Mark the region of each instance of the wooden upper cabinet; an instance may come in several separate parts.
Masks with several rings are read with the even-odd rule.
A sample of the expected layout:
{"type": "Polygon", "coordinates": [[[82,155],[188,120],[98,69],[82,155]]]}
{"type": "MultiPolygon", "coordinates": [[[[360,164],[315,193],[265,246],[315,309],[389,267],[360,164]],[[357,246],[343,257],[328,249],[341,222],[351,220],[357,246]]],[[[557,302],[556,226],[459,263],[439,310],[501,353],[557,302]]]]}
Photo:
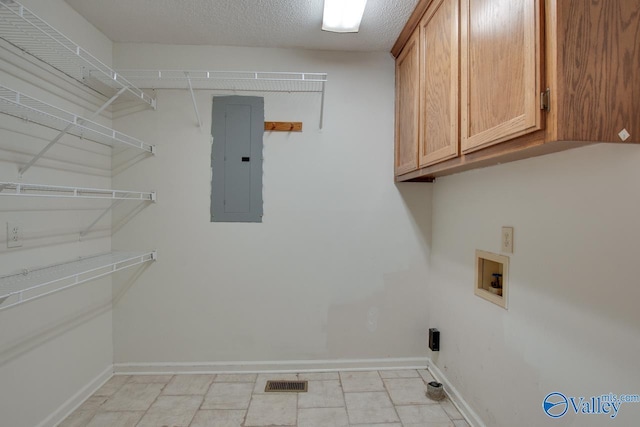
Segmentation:
{"type": "Polygon", "coordinates": [[[419,54],[419,33],[415,32],[406,45],[396,61],[396,107],[395,154],[395,171],[397,175],[412,171],[418,168],[419,110],[420,97],[419,86],[420,69],[419,54]]]}
{"type": "Polygon", "coordinates": [[[598,141],[640,143],[640,0],[604,0],[585,2],[579,1],[557,0],[556,8],[552,9],[551,20],[557,20],[557,103],[557,140],[598,141]]]}
{"type": "Polygon", "coordinates": [[[395,142],[403,144],[399,157],[406,166],[397,176],[397,181],[430,181],[440,176],[574,148],[597,142],[640,143],[640,0],[420,0],[391,51],[397,57],[399,90],[396,122],[400,127],[395,142]],[[416,91],[420,91],[420,107],[407,108],[408,102],[415,102],[416,91]],[[416,48],[419,44],[419,77],[415,78],[416,48]],[[405,64],[409,51],[413,59],[410,67],[405,64]],[[405,80],[414,82],[412,88],[402,87],[405,80]],[[459,21],[459,49],[456,29],[459,21]],[[542,91],[546,94],[542,110],[542,91]]]}
{"type": "Polygon", "coordinates": [[[435,0],[429,7],[419,25],[421,55],[420,56],[420,142],[419,166],[424,167],[459,155],[459,89],[459,0],[435,0]]]}
{"type": "Polygon", "coordinates": [[[463,153],[472,151],[541,129],[540,95],[541,89],[540,0],[462,0],[461,18],[461,142],[463,153]]]}

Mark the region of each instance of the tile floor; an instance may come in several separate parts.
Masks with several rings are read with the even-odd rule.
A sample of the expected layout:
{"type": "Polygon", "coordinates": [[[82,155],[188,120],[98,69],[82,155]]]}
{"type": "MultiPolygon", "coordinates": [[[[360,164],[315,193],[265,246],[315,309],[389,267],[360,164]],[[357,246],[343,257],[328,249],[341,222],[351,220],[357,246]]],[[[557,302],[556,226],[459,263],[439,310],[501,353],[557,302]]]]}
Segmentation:
{"type": "Polygon", "coordinates": [[[367,426],[388,427],[469,427],[454,405],[448,399],[437,403],[426,397],[426,383],[433,380],[427,370],[374,371],[280,374],[156,375],[114,376],[62,423],[60,427],[245,427],[272,426],[331,427],[367,426]],[[307,393],[264,393],[266,380],[291,379],[309,380],[307,393]]]}

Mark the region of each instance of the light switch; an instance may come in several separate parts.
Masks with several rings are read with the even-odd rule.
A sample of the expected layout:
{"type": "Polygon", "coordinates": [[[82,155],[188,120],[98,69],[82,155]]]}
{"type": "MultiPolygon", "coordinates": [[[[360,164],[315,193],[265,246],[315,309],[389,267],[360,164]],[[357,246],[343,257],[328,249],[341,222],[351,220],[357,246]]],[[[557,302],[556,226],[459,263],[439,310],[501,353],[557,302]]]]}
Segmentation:
{"type": "Polygon", "coordinates": [[[513,227],[502,227],[501,242],[501,252],[506,253],[513,253],[513,227]]]}

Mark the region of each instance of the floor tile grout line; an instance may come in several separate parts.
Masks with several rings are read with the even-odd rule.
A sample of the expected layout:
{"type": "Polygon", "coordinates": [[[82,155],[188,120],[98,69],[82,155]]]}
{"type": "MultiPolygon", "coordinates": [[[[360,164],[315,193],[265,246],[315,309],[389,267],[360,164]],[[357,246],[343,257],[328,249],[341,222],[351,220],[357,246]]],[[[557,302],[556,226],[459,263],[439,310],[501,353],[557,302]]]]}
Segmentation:
{"type": "Polygon", "coordinates": [[[211,389],[211,388],[215,382],[215,378],[218,376],[215,374],[213,374],[213,378],[207,389],[203,397],[203,401],[198,409],[199,410],[204,410],[202,407],[204,404],[206,397],[210,391],[211,389]]]}
{"type": "Polygon", "coordinates": [[[256,378],[254,382],[253,383],[252,391],[251,392],[249,401],[245,410],[245,412],[243,420],[241,424],[243,426],[245,426],[247,422],[248,412],[249,414],[249,409],[253,400],[254,393],[256,385],[257,385],[258,377],[257,375],[256,378]]]}
{"type": "MultiPolygon", "coordinates": [[[[381,378],[383,385],[384,388],[386,392],[390,402],[392,403],[393,409],[397,419],[400,424],[403,425],[395,404],[387,387],[387,385],[385,381],[381,378]]],[[[380,376],[379,372],[378,370],[378,375],[380,376]]]]}
{"type": "MultiPolygon", "coordinates": [[[[181,394],[166,394],[165,392],[166,388],[162,390],[162,391],[161,395],[166,396],[191,396],[206,395],[209,389],[211,384],[208,385],[210,386],[207,386],[207,390],[203,393],[199,393],[181,394]]],[[[167,387],[170,385],[171,381],[180,376],[183,376],[183,374],[176,374],[172,379],[172,380],[167,383],[167,387]]],[[[215,378],[215,374],[211,374],[214,378],[215,378]]],[[[211,383],[213,383],[213,379],[212,381],[211,383]]],[[[200,374],[195,374],[198,375],[200,374]]]]}
{"type": "MultiPolygon", "coordinates": [[[[142,416],[138,421],[136,424],[137,427],[147,414],[153,405],[158,399],[162,394],[162,392],[174,376],[175,375],[172,375],[170,380],[165,384],[163,386],[160,390],[160,392],[149,406],[142,416]]],[[[150,384],[155,384],[153,383],[147,383],[147,385],[150,384]]]]}
{"type": "Polygon", "coordinates": [[[199,408],[202,404],[204,401],[204,394],[202,397],[202,401],[199,406],[193,414],[190,420],[187,424],[187,426],[190,426],[195,418],[199,410],[199,408]]]}
{"type": "Polygon", "coordinates": [[[340,384],[340,388],[342,392],[342,396],[345,407],[345,411],[347,415],[347,420],[350,426],[351,424],[351,419],[349,414],[349,410],[346,401],[346,397],[343,385],[342,378],[342,371],[338,371],[338,379],[340,384]]]}
{"type": "MultiPolygon", "coordinates": [[[[115,412],[113,413],[122,412],[143,412],[129,409],[127,410],[99,410],[125,386],[129,384],[137,384],[142,385],[155,384],[159,383],[139,383],[131,382],[134,376],[133,375],[129,375],[127,380],[113,393],[109,396],[107,396],[106,400],[100,404],[89,421],[89,423],[100,413],[106,413],[115,412]]],[[[142,416],[138,421],[136,425],[140,422],[146,413],[160,395],[164,386],[160,391],[160,393],[147,409],[145,410],[142,416]]]]}
{"type": "MultiPolygon", "coordinates": [[[[107,396],[107,399],[111,397],[116,393],[130,381],[131,376],[129,375],[126,381],[123,382],[115,392],[110,395],[107,396]]],[[[116,377],[116,375],[113,375],[107,382],[116,377]]],[[[96,392],[96,394],[99,390],[99,388],[96,392]]],[[[95,396],[95,393],[94,394],[91,396],[95,396]]],[[[105,384],[103,386],[107,384],[105,382],[105,384]]]]}
{"type": "MultiPolygon", "coordinates": [[[[297,426],[298,424],[300,407],[299,406],[299,397],[300,393],[296,393],[296,412],[295,410],[296,418],[295,425],[297,426]]],[[[296,380],[300,380],[300,376],[299,373],[297,373],[295,374],[296,380]]],[[[308,384],[308,379],[307,381],[307,386],[308,384]]]]}

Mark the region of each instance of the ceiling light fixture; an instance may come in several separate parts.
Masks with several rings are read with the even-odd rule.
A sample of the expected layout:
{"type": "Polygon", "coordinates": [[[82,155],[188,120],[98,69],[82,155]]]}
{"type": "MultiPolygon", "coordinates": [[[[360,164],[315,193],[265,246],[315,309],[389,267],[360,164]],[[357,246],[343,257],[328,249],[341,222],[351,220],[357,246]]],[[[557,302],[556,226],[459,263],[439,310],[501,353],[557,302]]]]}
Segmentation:
{"type": "Polygon", "coordinates": [[[342,33],[358,32],[366,4],[368,0],[324,0],[324,9],[322,30],[326,31],[342,33]]]}

